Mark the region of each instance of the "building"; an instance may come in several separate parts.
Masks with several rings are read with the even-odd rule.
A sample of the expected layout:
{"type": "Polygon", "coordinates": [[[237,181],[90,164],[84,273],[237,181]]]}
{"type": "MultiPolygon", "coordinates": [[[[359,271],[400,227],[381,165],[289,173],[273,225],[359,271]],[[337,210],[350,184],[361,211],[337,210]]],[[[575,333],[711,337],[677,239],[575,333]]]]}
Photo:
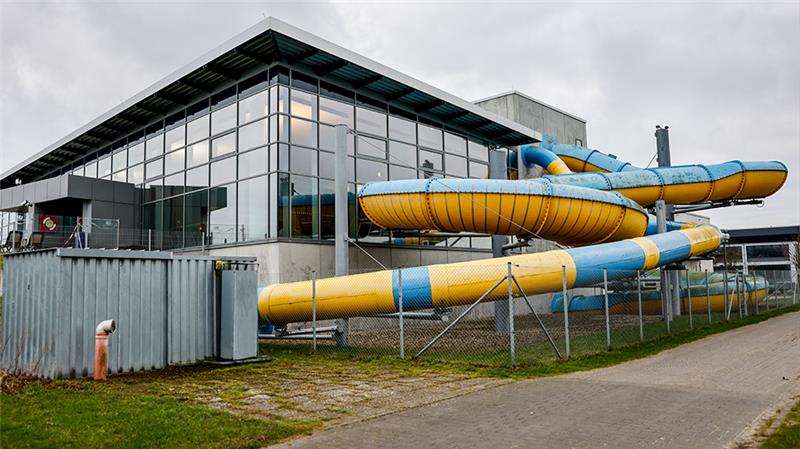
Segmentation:
{"type": "Polygon", "coordinates": [[[333,275],[334,125],[343,124],[353,131],[347,140],[350,202],[350,235],[360,246],[351,248],[350,272],[389,266],[410,266],[491,256],[489,236],[453,236],[446,238],[402,238],[378,229],[359,213],[354,194],[365,182],[438,176],[487,178],[489,150],[538,142],[546,131],[586,144],[585,121],[516,93],[470,103],[276,19],[268,18],[214,49],[3,174],[0,180],[0,228],[5,236],[12,230],[43,234],[48,245],[72,245],[77,238],[88,245],[140,249],[165,249],[226,255],[258,255],[261,285],[304,278],[314,269],[321,276],[333,275]],[[539,107],[496,115],[499,100],[512,97],[519,104],[537,103],[539,107]],[[359,248],[370,247],[368,256],[359,248]]]}
{"type": "Polygon", "coordinates": [[[726,245],[714,254],[715,267],[721,270],[725,267],[726,260],[730,271],[740,271],[747,275],[756,274],[765,276],[774,284],[787,283],[791,280],[798,280],[798,270],[800,263],[800,226],[782,226],[780,227],[752,228],[726,230],[730,237],[726,245]]]}

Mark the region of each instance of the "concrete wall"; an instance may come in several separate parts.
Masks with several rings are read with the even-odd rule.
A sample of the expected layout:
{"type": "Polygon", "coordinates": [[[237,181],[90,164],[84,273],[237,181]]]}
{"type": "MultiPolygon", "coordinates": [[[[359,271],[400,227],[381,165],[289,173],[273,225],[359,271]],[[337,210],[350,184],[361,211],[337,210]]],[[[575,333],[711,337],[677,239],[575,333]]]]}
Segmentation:
{"type": "Polygon", "coordinates": [[[587,136],[585,120],[534,99],[521,93],[516,91],[480,100],[476,104],[487,110],[528,127],[543,134],[554,135],[560,143],[576,145],[576,139],[580,139],[582,146],[587,146],[587,136]]]}

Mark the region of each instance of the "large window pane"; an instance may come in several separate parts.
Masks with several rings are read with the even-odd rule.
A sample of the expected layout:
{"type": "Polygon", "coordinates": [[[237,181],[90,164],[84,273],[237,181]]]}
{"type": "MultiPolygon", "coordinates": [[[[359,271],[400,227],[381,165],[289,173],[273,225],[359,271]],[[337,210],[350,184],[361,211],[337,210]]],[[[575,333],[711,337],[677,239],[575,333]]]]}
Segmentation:
{"type": "Polygon", "coordinates": [[[746,249],[747,257],[749,262],[784,262],[790,260],[790,249],[789,244],[783,243],[777,243],[775,244],[757,245],[747,246],[746,249]]]}
{"type": "Polygon", "coordinates": [[[418,124],[418,131],[419,145],[434,149],[441,150],[443,143],[442,130],[438,129],[422,124],[418,124]]]}
{"type": "Polygon", "coordinates": [[[208,190],[203,190],[187,194],[185,198],[185,239],[184,246],[189,247],[199,246],[203,243],[203,239],[206,235],[208,222],[208,190]]]}
{"type": "Polygon", "coordinates": [[[209,194],[209,207],[210,213],[209,232],[209,236],[208,240],[210,244],[221,244],[235,242],[237,233],[236,226],[236,184],[230,184],[210,189],[209,194]]]}
{"type": "Polygon", "coordinates": [[[389,141],[389,155],[390,153],[389,161],[392,163],[406,165],[410,167],[416,167],[417,163],[417,150],[416,146],[393,141],[389,141]]]}
{"type": "Polygon", "coordinates": [[[84,176],[94,178],[98,177],[97,176],[97,162],[98,161],[94,160],[88,163],[87,163],[85,167],[84,176]]]}
{"type": "Polygon", "coordinates": [[[269,111],[268,106],[268,91],[264,91],[239,101],[239,123],[242,124],[247,123],[267,115],[269,111]]]}
{"type": "Polygon", "coordinates": [[[240,153],[238,157],[239,179],[245,178],[266,173],[268,170],[268,149],[266,147],[244,153],[240,153]]]}
{"type": "Polygon", "coordinates": [[[359,135],[357,138],[357,150],[359,155],[364,155],[382,159],[386,159],[386,143],[385,141],[363,136],[359,135]]]}
{"type": "Polygon", "coordinates": [[[303,176],[292,176],[292,197],[291,201],[292,233],[292,238],[308,238],[319,239],[319,221],[317,179],[303,176]]]}
{"type": "Polygon", "coordinates": [[[317,97],[316,95],[293,89],[291,92],[291,115],[317,121],[317,97]]]}
{"type": "Polygon", "coordinates": [[[444,136],[445,151],[462,156],[467,156],[467,148],[466,139],[460,136],[455,135],[445,131],[444,136]]]}
{"type": "Polygon", "coordinates": [[[319,121],[333,125],[342,124],[347,126],[352,129],[354,124],[354,105],[344,103],[323,97],[319,97],[319,121]]]}
{"type": "Polygon", "coordinates": [[[166,132],[165,137],[165,151],[167,152],[183,147],[185,144],[185,124],[166,132]]]}
{"type": "Polygon", "coordinates": [[[147,159],[153,158],[163,154],[164,150],[164,140],[163,133],[146,141],[146,155],[147,159]]]}
{"type": "Polygon", "coordinates": [[[356,178],[357,182],[361,183],[379,181],[384,181],[388,180],[388,175],[387,164],[378,162],[360,159],[356,159],[356,178]]]}
{"type": "Polygon", "coordinates": [[[284,113],[288,113],[289,111],[288,107],[289,97],[289,91],[287,87],[283,86],[278,86],[277,107],[277,112],[284,113]]]}
{"type": "Polygon", "coordinates": [[[113,171],[116,172],[121,170],[127,168],[127,151],[123,149],[113,154],[113,171]]]}
{"type": "Polygon", "coordinates": [[[389,178],[390,180],[394,180],[417,179],[417,173],[415,169],[411,168],[394,165],[390,165],[389,178]]]}
{"type": "Polygon", "coordinates": [[[445,157],[445,170],[448,175],[452,175],[464,178],[468,176],[467,169],[467,159],[453,155],[447,154],[445,157]]]}
{"type": "Polygon", "coordinates": [[[312,122],[295,118],[291,118],[291,143],[301,145],[313,147],[317,147],[317,124],[312,122]]]}
{"type": "Polygon", "coordinates": [[[187,167],[192,167],[206,163],[209,159],[209,155],[208,140],[204,140],[196,143],[187,147],[187,152],[186,157],[187,161],[187,167]]]}
{"type": "Polygon", "coordinates": [[[144,148],[145,144],[143,142],[133,146],[129,148],[128,161],[129,165],[134,165],[143,161],[144,159],[144,148]]]}
{"type": "Polygon", "coordinates": [[[147,167],[145,170],[145,177],[146,175],[148,180],[164,174],[164,162],[162,159],[158,159],[147,163],[147,167]]]}
{"type": "Polygon", "coordinates": [[[486,146],[480,144],[473,141],[469,141],[469,157],[476,160],[479,160],[484,162],[488,162],[488,150],[486,146]]]}
{"type": "MultiPolygon", "coordinates": [[[[261,177],[238,182],[238,215],[237,236],[239,241],[263,240],[268,238],[268,198],[270,198],[266,175],[261,177]]],[[[273,196],[278,192],[272,192],[273,196]]]]}
{"type": "Polygon", "coordinates": [[[416,144],[416,123],[393,116],[389,116],[389,136],[390,138],[413,144],[416,144]]]}
{"type": "Polygon", "coordinates": [[[268,143],[268,123],[266,119],[246,125],[239,128],[239,138],[238,145],[239,151],[245,151],[249,149],[265,145],[268,143]]]}
{"type": "MultiPolygon", "coordinates": [[[[320,141],[319,144],[319,148],[331,151],[335,151],[335,146],[336,132],[334,127],[321,124],[319,126],[320,141]]],[[[346,137],[347,149],[348,155],[355,155],[355,135],[347,133],[346,137]]]]}
{"type": "Polygon", "coordinates": [[[144,179],[144,164],[139,164],[128,169],[128,183],[132,183],[137,185],[142,183],[144,179]]]}
{"type": "Polygon", "coordinates": [[[335,185],[334,181],[319,179],[319,186],[320,222],[320,239],[332,239],[335,235],[335,185]]]}
{"type": "Polygon", "coordinates": [[[126,170],[122,170],[113,174],[111,179],[114,181],[122,182],[126,182],[127,178],[127,172],[126,170]]]}
{"type": "Polygon", "coordinates": [[[471,161],[469,163],[469,178],[488,179],[488,166],[486,165],[471,161]]]}
{"type": "Polygon", "coordinates": [[[183,211],[184,196],[180,196],[175,198],[169,199],[164,201],[163,214],[163,249],[179,248],[183,246],[183,228],[184,224],[183,211]]]}
{"type": "Polygon", "coordinates": [[[329,178],[333,179],[335,176],[335,155],[332,153],[328,153],[320,150],[319,155],[319,177],[329,178]]]}
{"type": "Polygon", "coordinates": [[[164,197],[179,195],[184,193],[184,173],[178,173],[164,178],[164,197]]]}
{"type": "Polygon", "coordinates": [[[186,171],[186,187],[187,191],[198,190],[207,187],[209,184],[209,165],[204,165],[199,167],[186,171]]]}
{"type": "Polygon", "coordinates": [[[374,134],[385,138],[387,134],[386,114],[377,112],[364,108],[358,107],[356,114],[356,129],[360,132],[374,134]]]}
{"type": "Polygon", "coordinates": [[[227,183],[236,180],[236,160],[235,156],[212,163],[211,166],[211,185],[214,186],[227,183]]]}
{"type": "Polygon", "coordinates": [[[98,160],[98,177],[103,177],[109,175],[111,172],[111,156],[106,156],[98,160]]]}
{"type": "Polygon", "coordinates": [[[237,105],[234,103],[219,110],[212,112],[211,119],[211,134],[214,135],[232,128],[236,125],[237,105]]]}
{"type": "Polygon", "coordinates": [[[292,146],[290,151],[291,171],[294,173],[317,176],[317,151],[299,147],[292,146]]]}
{"type": "Polygon", "coordinates": [[[432,170],[442,171],[442,155],[437,153],[433,153],[428,151],[420,150],[419,155],[420,162],[419,163],[419,168],[421,168],[426,178],[435,175],[432,170]]]}
{"type": "Polygon", "coordinates": [[[234,132],[217,138],[212,141],[212,158],[215,158],[227,154],[234,152],[236,148],[236,133],[234,132]]]}
{"type": "Polygon", "coordinates": [[[168,153],[165,157],[165,174],[170,174],[185,169],[185,151],[186,150],[182,149],[171,153],[168,153]]]}
{"type": "Polygon", "coordinates": [[[192,143],[209,137],[209,116],[205,115],[187,124],[187,142],[192,143]]]}

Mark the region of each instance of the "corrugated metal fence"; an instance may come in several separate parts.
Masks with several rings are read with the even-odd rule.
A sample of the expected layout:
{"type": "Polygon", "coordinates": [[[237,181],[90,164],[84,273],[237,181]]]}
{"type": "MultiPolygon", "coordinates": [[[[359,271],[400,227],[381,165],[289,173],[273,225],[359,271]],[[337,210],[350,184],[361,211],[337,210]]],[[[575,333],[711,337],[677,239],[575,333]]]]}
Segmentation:
{"type": "Polygon", "coordinates": [[[0,367],[8,371],[52,378],[93,376],[94,331],[97,323],[108,318],[117,320],[117,329],[109,338],[109,370],[110,374],[160,368],[172,364],[191,363],[219,355],[220,306],[219,301],[219,274],[215,269],[215,262],[222,260],[226,269],[254,270],[255,258],[178,256],[167,252],[62,249],[7,255],[5,259],[2,343],[0,350],[0,367]]]}

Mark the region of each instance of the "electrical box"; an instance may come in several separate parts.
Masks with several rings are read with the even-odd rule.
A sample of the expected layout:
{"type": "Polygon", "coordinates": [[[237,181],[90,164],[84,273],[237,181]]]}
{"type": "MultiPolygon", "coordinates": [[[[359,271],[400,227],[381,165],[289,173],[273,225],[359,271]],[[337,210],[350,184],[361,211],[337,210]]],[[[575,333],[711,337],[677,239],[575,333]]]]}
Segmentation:
{"type": "Polygon", "coordinates": [[[228,360],[239,360],[257,357],[258,352],[257,337],[257,272],[250,270],[222,270],[221,275],[220,322],[220,358],[228,360]]]}

